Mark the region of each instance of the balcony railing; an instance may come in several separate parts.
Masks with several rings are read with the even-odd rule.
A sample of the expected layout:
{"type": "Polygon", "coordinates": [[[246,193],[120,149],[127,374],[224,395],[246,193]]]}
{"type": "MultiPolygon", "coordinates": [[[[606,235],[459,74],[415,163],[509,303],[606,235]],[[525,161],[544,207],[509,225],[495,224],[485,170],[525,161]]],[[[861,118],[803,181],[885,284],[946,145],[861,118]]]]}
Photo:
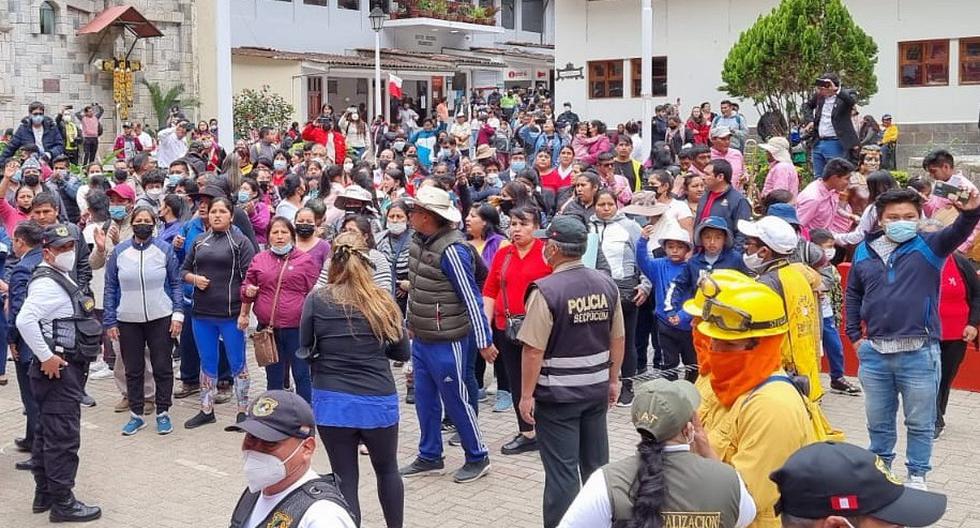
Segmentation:
{"type": "Polygon", "coordinates": [[[400,0],[392,3],[390,14],[391,19],[427,18],[492,26],[496,25],[497,7],[483,7],[467,1],[437,0],[400,0]]]}

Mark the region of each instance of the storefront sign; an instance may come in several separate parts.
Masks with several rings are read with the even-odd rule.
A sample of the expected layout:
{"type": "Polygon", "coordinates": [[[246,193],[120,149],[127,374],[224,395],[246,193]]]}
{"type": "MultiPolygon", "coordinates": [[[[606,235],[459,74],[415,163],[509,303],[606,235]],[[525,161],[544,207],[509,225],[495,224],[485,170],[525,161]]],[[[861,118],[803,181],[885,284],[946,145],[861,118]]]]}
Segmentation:
{"type": "Polygon", "coordinates": [[[507,68],[504,73],[504,81],[530,81],[534,72],[533,68],[507,68]]]}
{"type": "Polygon", "coordinates": [[[539,68],[534,70],[535,77],[534,77],[536,81],[547,81],[549,78],[550,70],[546,68],[539,68]]]}

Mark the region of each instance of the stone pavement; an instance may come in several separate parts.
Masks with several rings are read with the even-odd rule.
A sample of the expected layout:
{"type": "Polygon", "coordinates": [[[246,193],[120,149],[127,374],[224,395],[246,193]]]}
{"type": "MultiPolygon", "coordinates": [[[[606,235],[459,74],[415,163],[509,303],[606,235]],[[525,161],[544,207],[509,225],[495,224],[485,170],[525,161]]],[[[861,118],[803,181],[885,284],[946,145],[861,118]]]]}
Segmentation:
{"type": "MultiPolygon", "coordinates": [[[[197,411],[194,399],[177,400],[172,412],[176,429],[170,436],[156,436],[152,424],[133,437],[122,437],[119,432],[128,415],[112,411],[118,397],[112,379],[89,381],[89,392],[98,402],[97,408],[83,409],[81,462],[76,493],[84,501],[102,506],[105,515],[93,527],[142,527],[227,526],[232,509],[245,484],[240,471],[240,435],[221,431],[235,416],[232,404],[218,405],[219,423],[188,431],[181,424],[197,411]]],[[[464,462],[460,448],[446,447],[447,474],[406,480],[406,527],[536,527],[541,525],[541,496],[544,476],[535,453],[508,457],[499,455],[499,448],[517,431],[512,413],[495,414],[483,403],[479,419],[492,453],[491,475],[473,484],[454,484],[449,473],[464,462]]],[[[980,493],[975,476],[980,472],[980,394],[954,392],[949,403],[948,429],[936,446],[933,457],[934,470],[929,477],[932,489],[949,493],[949,510],[938,526],[949,528],[980,528],[980,493]]],[[[25,457],[13,450],[12,439],[23,434],[23,422],[15,378],[0,390],[0,527],[47,526],[46,516],[29,513],[34,483],[30,475],[13,469],[13,464],[25,457]]],[[[833,424],[843,429],[854,444],[867,445],[862,397],[828,394],[823,405],[833,424]]],[[[611,459],[628,455],[638,436],[630,429],[627,409],[616,408],[609,415],[611,459]]],[[[360,491],[365,528],[384,527],[376,496],[373,473],[367,457],[362,457],[360,491]]],[[[405,463],[414,457],[418,434],[414,409],[404,406],[399,461],[405,463]]],[[[900,428],[896,473],[903,478],[904,429],[900,428]]],[[[253,366],[253,396],[264,386],[264,373],[253,366]]],[[[329,467],[324,452],[319,450],[314,467],[325,472],[329,467]]]]}

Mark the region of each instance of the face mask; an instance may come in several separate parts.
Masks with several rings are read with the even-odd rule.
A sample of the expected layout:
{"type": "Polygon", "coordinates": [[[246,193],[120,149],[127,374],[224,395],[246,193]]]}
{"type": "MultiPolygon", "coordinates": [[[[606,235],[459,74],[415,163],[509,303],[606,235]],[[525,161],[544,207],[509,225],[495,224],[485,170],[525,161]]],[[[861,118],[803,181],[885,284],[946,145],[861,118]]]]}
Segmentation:
{"type": "Polygon", "coordinates": [[[285,463],[292,458],[302,445],[301,443],[284,461],[272,455],[251,450],[243,450],[243,470],[251,492],[256,493],[283,480],[287,476],[285,463]]]}
{"type": "Polygon", "coordinates": [[[506,214],[507,216],[514,206],[512,200],[501,200],[499,207],[502,213],[506,214]]]}
{"type": "Polygon", "coordinates": [[[499,182],[499,178],[498,173],[487,173],[486,178],[486,182],[490,184],[491,185],[495,185],[499,182]]]}
{"type": "Polygon", "coordinates": [[[147,196],[153,200],[159,200],[163,192],[163,190],[162,189],[158,189],[154,188],[156,189],[147,190],[146,192],[147,196]]]}
{"type": "MultiPolygon", "coordinates": [[[[546,264],[550,265],[550,259],[547,254],[547,250],[549,246],[546,244],[542,247],[541,254],[542,252],[542,257],[546,264]]],[[[554,256],[554,254],[551,255],[554,256]]]]}
{"type": "Polygon", "coordinates": [[[34,125],[38,125],[42,124],[44,120],[44,116],[42,115],[31,115],[31,120],[34,125]]]}
{"type": "Polygon", "coordinates": [[[22,180],[22,174],[21,170],[18,169],[12,176],[11,178],[14,183],[18,183],[19,184],[22,180]]]}
{"type": "Polygon", "coordinates": [[[128,171],[124,170],[117,170],[113,172],[113,177],[116,183],[123,183],[127,181],[128,177],[128,171]]]}
{"type": "Polygon", "coordinates": [[[886,237],[897,243],[903,243],[915,237],[917,233],[917,222],[910,220],[897,220],[885,224],[884,228],[886,237]]]}
{"type": "Polygon", "coordinates": [[[168,182],[170,186],[175,186],[180,182],[183,177],[183,175],[178,173],[173,173],[175,174],[169,174],[168,177],[168,182]]]}
{"type": "Polygon", "coordinates": [[[259,185],[260,189],[264,192],[268,190],[269,186],[269,182],[265,181],[261,181],[263,182],[259,182],[259,185]]]}
{"type": "Polygon", "coordinates": [[[282,171],[286,170],[287,166],[287,162],[284,160],[276,160],[272,163],[274,164],[274,169],[277,171],[282,171]]]}
{"type": "Polygon", "coordinates": [[[526,167],[526,162],[524,161],[515,161],[511,163],[511,169],[513,173],[519,172],[525,169],[526,167]]]}
{"type": "Polygon", "coordinates": [[[135,224],[132,226],[133,230],[134,236],[139,239],[144,240],[148,239],[153,235],[154,226],[150,224],[135,224]]]}
{"type": "Polygon", "coordinates": [[[72,117],[72,116],[71,112],[65,112],[63,115],[63,119],[67,121],[70,121],[72,117]]]}
{"type": "Polygon", "coordinates": [[[309,191],[306,195],[309,199],[314,199],[318,198],[319,194],[319,189],[313,189],[309,191]]]}
{"type": "Polygon", "coordinates": [[[406,176],[407,177],[411,177],[415,172],[415,167],[413,166],[405,166],[404,168],[404,172],[406,176]]]}
{"type": "Polygon", "coordinates": [[[238,196],[238,203],[243,204],[249,201],[250,201],[251,197],[250,193],[247,191],[242,190],[244,191],[239,191],[238,196]]]}
{"type": "Polygon", "coordinates": [[[404,141],[396,141],[392,144],[394,149],[399,151],[403,150],[406,144],[404,141]]]}
{"type": "Polygon", "coordinates": [[[478,189],[483,187],[483,186],[485,182],[485,177],[473,177],[472,179],[472,183],[473,187],[478,189]]]}
{"type": "Polygon", "coordinates": [[[271,246],[270,248],[273,253],[279,256],[284,256],[288,254],[293,248],[292,243],[288,243],[282,246],[271,246]]]}
{"type": "Polygon", "coordinates": [[[53,266],[64,273],[69,273],[74,268],[76,259],[74,249],[57,255],[54,260],[53,266]]]}
{"type": "Polygon", "coordinates": [[[388,228],[389,232],[395,235],[400,235],[404,233],[407,229],[407,223],[403,222],[388,222],[388,228]]]}
{"type": "Polygon", "coordinates": [[[32,174],[27,175],[23,175],[22,178],[24,184],[29,187],[36,187],[39,183],[39,176],[32,174]]]}
{"type": "Polygon", "coordinates": [[[109,211],[110,217],[115,220],[120,221],[124,219],[127,213],[126,206],[122,205],[109,205],[109,211]]]}
{"type": "Polygon", "coordinates": [[[763,267],[764,263],[763,259],[757,253],[751,254],[745,253],[747,254],[743,254],[743,262],[748,269],[754,271],[759,271],[763,267]]]}
{"type": "Polygon", "coordinates": [[[833,248],[826,248],[824,249],[824,253],[825,257],[828,262],[832,260],[833,260],[836,255],[836,247],[831,247],[833,248]]]}
{"type": "Polygon", "coordinates": [[[350,172],[353,168],[353,163],[347,163],[345,162],[343,167],[345,172],[350,172]]]}
{"type": "Polygon", "coordinates": [[[316,227],[312,224],[296,224],[295,228],[298,235],[302,238],[308,238],[312,236],[315,232],[316,227]]]}
{"type": "Polygon", "coordinates": [[[355,121],[359,120],[359,115],[355,113],[351,115],[351,120],[355,121]]]}

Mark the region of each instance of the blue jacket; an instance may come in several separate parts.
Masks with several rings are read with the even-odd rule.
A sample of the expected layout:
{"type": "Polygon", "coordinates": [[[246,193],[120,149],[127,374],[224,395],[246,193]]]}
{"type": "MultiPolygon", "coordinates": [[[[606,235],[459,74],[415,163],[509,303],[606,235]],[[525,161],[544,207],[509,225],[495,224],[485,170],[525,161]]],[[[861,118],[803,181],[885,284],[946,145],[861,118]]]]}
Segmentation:
{"type": "Polygon", "coordinates": [[[856,249],[848,279],[845,295],[846,318],[845,323],[846,334],[853,342],[864,337],[876,339],[919,338],[940,339],[940,321],[938,313],[938,301],[941,273],[946,258],[969,237],[980,219],[980,210],[962,212],[950,227],[934,233],[920,233],[914,238],[899,245],[890,256],[886,264],[868,243],[884,235],[882,231],[871,234],[856,249]],[[862,335],[861,323],[867,328],[862,335]]]}
{"type": "MultiPolygon", "coordinates": [[[[10,142],[6,145],[6,149],[0,155],[0,167],[4,166],[7,160],[15,154],[21,147],[36,144],[30,117],[26,117],[21,122],[10,142]]],[[[46,154],[52,159],[64,153],[64,140],[55,122],[50,117],[44,117],[42,143],[46,154]]]]}
{"type": "Polygon", "coordinates": [[[731,247],[726,247],[719,255],[714,264],[709,264],[705,257],[703,250],[699,248],[686,263],[685,267],[672,282],[668,293],[665,297],[664,304],[672,309],[664,309],[664,315],[668,316],[679,315],[683,310],[683,303],[687,300],[693,298],[698,282],[702,275],[718,269],[731,269],[744,271],[744,266],[740,252],[731,247]]]}
{"type": "MultiPolygon", "coordinates": [[[[42,248],[40,246],[30,250],[22,256],[20,260],[11,270],[8,282],[9,286],[9,307],[8,320],[15,321],[26,299],[28,291],[28,286],[34,270],[43,260],[42,248]]],[[[30,362],[35,355],[21,338],[15,325],[10,325],[6,341],[17,346],[19,353],[19,361],[26,364],[30,362]]]]}
{"type": "Polygon", "coordinates": [[[673,262],[668,257],[651,258],[648,249],[648,239],[640,238],[637,243],[636,260],[638,267],[653,285],[654,305],[654,311],[657,319],[667,325],[685,331],[691,331],[691,316],[682,310],[680,306],[676,307],[667,304],[668,296],[676,278],[687,270],[687,262],[673,262]],[[668,310],[673,315],[679,315],[680,323],[675,326],[668,321],[669,317],[668,310]]]}
{"type": "Polygon", "coordinates": [[[529,146],[528,156],[533,156],[538,152],[545,149],[549,142],[551,143],[551,149],[552,167],[556,167],[559,162],[559,157],[560,151],[564,144],[562,137],[556,131],[550,138],[544,131],[533,132],[529,126],[524,126],[519,131],[520,136],[525,145],[529,146]]]}
{"type": "Polygon", "coordinates": [[[115,246],[106,263],[103,326],[107,328],[116,326],[118,322],[137,323],[154,321],[183,311],[180,267],[172,247],[158,238],[151,238],[148,242],[140,244],[131,238],[115,246]]]}

